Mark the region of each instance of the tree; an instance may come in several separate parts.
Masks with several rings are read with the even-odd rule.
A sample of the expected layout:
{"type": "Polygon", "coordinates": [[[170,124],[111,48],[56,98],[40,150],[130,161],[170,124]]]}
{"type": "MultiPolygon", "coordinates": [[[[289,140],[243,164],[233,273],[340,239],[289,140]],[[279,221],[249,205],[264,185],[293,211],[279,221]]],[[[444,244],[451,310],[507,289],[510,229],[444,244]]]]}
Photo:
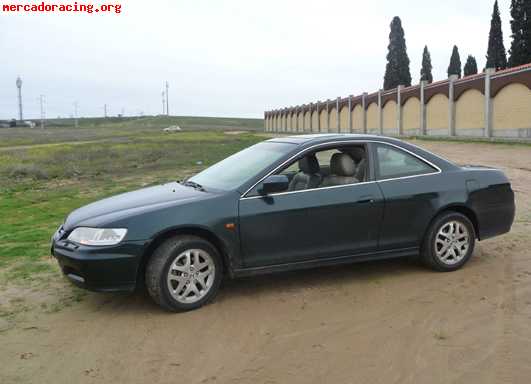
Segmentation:
{"type": "Polygon", "coordinates": [[[513,67],[529,63],[531,62],[531,0],[511,0],[511,24],[512,36],[511,47],[509,51],[509,67],[513,67]]]}
{"type": "Polygon", "coordinates": [[[491,27],[489,35],[488,50],[486,58],[487,58],[486,68],[494,68],[497,70],[507,68],[507,61],[506,52],[503,41],[503,35],[500,15],[497,0],[495,0],[491,22],[491,27]]]}
{"type": "Polygon", "coordinates": [[[473,75],[478,73],[478,69],[475,57],[471,55],[468,55],[466,63],[464,67],[464,76],[468,76],[473,75]]]}
{"type": "Polygon", "coordinates": [[[461,62],[459,53],[458,48],[456,45],[454,45],[451,57],[450,62],[447,73],[449,78],[452,75],[457,75],[459,79],[460,77],[461,79],[461,62]]]}
{"type": "Polygon", "coordinates": [[[411,84],[411,77],[409,65],[410,61],[407,54],[406,42],[404,36],[404,31],[399,17],[394,17],[390,25],[391,31],[389,35],[389,44],[388,49],[386,70],[384,78],[384,90],[395,88],[399,85],[410,86],[411,84]]]}
{"type": "Polygon", "coordinates": [[[422,60],[422,65],[420,75],[420,80],[423,81],[427,81],[430,85],[433,81],[432,70],[431,57],[427,46],[424,47],[424,48],[422,60]]]}

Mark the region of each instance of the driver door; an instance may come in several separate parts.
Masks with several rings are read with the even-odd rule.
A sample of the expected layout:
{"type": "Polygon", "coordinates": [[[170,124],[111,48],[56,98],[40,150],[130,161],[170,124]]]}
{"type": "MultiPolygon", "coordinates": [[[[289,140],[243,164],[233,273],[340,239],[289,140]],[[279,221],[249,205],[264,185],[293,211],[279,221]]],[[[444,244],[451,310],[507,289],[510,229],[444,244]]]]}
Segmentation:
{"type": "MultiPolygon", "coordinates": [[[[358,182],[347,185],[323,187],[294,191],[287,191],[264,196],[258,194],[260,183],[248,195],[241,198],[239,205],[239,225],[244,267],[255,267],[353,255],[376,250],[383,209],[383,197],[378,186],[371,179],[366,182],[358,182]]],[[[322,168],[328,171],[330,155],[338,151],[329,149],[315,153],[322,168]]],[[[292,172],[298,167],[295,161],[278,173],[292,172]]]]}

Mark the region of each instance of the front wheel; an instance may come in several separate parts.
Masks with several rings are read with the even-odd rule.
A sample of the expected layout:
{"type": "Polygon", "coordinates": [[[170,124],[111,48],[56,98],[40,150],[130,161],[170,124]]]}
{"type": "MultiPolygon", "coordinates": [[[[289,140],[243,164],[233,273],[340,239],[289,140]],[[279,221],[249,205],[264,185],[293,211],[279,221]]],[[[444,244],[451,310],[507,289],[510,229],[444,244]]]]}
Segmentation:
{"type": "Polygon", "coordinates": [[[470,220],[464,215],[456,212],[448,212],[442,214],[435,219],[426,234],[421,251],[423,260],[429,267],[438,271],[453,271],[462,267],[469,259],[473,252],[475,244],[475,232],[474,227],[470,220]]]}
{"type": "Polygon", "coordinates": [[[156,249],[149,261],[146,270],[146,287],[151,297],[162,307],[171,311],[184,311],[199,308],[212,299],[218,291],[222,275],[222,265],[221,258],[216,248],[204,239],[194,236],[176,236],[167,240],[156,249]]]}

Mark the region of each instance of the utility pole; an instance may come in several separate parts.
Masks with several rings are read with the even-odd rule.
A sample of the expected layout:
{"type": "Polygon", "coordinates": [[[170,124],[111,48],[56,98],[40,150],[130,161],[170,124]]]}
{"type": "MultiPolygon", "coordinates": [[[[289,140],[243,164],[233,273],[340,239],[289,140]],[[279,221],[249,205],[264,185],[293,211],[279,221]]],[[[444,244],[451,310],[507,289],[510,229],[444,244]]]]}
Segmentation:
{"type": "Polygon", "coordinates": [[[74,110],[75,128],[78,128],[78,103],[76,100],[74,103],[74,110]]]}
{"type": "Polygon", "coordinates": [[[44,129],[46,115],[45,112],[45,96],[41,94],[39,100],[40,98],[40,116],[41,120],[40,125],[41,125],[41,129],[44,129]]]}
{"type": "Polygon", "coordinates": [[[166,114],[165,109],[165,93],[163,89],[162,94],[162,115],[165,115],[166,114]]]}
{"type": "Polygon", "coordinates": [[[104,104],[104,118],[106,119],[108,115],[107,114],[107,104],[104,104]]]}
{"type": "Polygon", "coordinates": [[[19,116],[19,120],[21,121],[23,120],[23,116],[22,97],[21,89],[22,85],[22,80],[19,75],[16,80],[16,85],[18,89],[18,96],[19,116]]]}
{"type": "Polygon", "coordinates": [[[167,81],[165,82],[166,96],[166,115],[169,116],[169,82],[167,81]]]}

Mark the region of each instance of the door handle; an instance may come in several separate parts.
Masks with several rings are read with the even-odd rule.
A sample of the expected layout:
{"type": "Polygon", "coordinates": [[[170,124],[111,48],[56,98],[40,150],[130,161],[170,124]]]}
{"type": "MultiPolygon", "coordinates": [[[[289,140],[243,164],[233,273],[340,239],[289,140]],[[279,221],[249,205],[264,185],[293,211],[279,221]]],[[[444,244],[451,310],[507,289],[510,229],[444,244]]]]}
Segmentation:
{"type": "Polygon", "coordinates": [[[374,203],[375,200],[374,200],[373,196],[362,196],[361,198],[356,201],[356,203],[360,204],[373,203],[374,203]]]}

